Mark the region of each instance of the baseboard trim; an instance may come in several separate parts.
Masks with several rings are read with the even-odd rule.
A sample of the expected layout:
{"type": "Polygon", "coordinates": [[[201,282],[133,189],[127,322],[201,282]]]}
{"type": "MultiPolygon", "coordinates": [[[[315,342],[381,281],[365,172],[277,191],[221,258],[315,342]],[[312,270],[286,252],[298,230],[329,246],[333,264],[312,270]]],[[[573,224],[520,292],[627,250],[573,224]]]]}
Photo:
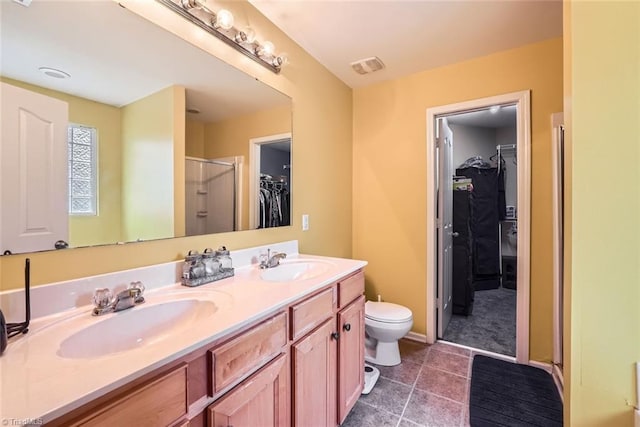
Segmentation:
{"type": "Polygon", "coordinates": [[[426,335],[410,331],[404,337],[404,338],[422,343],[427,343],[427,339],[426,335]]]}
{"type": "Polygon", "coordinates": [[[553,377],[559,392],[562,401],[564,404],[564,384],[563,373],[558,366],[559,365],[553,365],[552,375],[553,377]]]}
{"type": "Polygon", "coordinates": [[[563,378],[562,373],[557,366],[548,363],[530,360],[529,365],[542,369],[551,374],[555,384],[560,396],[562,402],[564,403],[563,384],[563,378]]]}
{"type": "Polygon", "coordinates": [[[552,374],[552,365],[548,363],[532,360],[530,360],[528,364],[535,367],[542,369],[551,374],[552,374]]]}

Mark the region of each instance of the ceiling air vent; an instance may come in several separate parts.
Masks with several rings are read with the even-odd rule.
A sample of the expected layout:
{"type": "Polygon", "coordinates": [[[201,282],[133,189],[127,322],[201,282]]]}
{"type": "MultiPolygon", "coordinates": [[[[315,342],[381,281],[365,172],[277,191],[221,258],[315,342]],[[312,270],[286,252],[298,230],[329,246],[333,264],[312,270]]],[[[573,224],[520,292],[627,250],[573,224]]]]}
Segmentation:
{"type": "Polygon", "coordinates": [[[382,69],[385,67],[381,60],[377,57],[371,57],[364,59],[360,60],[350,63],[351,67],[359,74],[366,74],[374,72],[382,69]]]}

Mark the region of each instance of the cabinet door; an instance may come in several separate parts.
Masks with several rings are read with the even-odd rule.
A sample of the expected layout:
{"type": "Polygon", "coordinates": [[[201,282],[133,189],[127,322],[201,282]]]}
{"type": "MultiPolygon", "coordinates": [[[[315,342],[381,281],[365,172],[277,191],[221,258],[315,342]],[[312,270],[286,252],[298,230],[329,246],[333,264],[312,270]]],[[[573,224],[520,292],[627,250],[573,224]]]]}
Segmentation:
{"type": "Polygon", "coordinates": [[[335,319],[330,319],[292,346],[293,371],[292,386],[293,403],[294,407],[293,416],[293,425],[302,427],[311,426],[333,426],[337,425],[336,400],[336,388],[337,341],[335,337],[335,319]]]}
{"type": "Polygon", "coordinates": [[[285,426],[289,424],[288,372],[288,356],[284,354],[244,381],[218,401],[210,406],[208,410],[208,426],[215,427],[254,427],[285,426]]]}
{"type": "Polygon", "coordinates": [[[338,313],[338,326],[340,333],[338,344],[338,422],[342,423],[358,399],[363,389],[364,383],[364,304],[365,298],[362,296],[338,313]]]}

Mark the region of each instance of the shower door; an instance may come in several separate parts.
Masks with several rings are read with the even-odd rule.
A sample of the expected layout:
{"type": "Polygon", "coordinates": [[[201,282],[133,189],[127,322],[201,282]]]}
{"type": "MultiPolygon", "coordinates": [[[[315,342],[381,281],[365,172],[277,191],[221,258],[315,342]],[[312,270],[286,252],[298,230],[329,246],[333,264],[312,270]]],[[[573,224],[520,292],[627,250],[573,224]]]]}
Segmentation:
{"type": "Polygon", "coordinates": [[[185,172],[185,200],[186,236],[198,235],[232,231],[236,230],[235,217],[236,197],[235,164],[216,160],[207,160],[192,158],[187,158],[185,172]]]}

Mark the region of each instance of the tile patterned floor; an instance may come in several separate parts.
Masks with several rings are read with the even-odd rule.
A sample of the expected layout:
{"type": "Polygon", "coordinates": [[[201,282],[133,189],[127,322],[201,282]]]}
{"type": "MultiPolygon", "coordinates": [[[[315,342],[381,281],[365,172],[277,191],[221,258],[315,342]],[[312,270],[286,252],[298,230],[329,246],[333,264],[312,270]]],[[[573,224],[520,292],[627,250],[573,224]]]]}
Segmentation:
{"type": "Polygon", "coordinates": [[[415,427],[419,426],[450,427],[468,427],[468,408],[472,355],[469,350],[442,343],[437,343],[430,346],[404,339],[400,340],[401,364],[393,367],[378,366],[381,373],[379,380],[370,394],[361,396],[342,426],[347,427],[415,427]]]}

